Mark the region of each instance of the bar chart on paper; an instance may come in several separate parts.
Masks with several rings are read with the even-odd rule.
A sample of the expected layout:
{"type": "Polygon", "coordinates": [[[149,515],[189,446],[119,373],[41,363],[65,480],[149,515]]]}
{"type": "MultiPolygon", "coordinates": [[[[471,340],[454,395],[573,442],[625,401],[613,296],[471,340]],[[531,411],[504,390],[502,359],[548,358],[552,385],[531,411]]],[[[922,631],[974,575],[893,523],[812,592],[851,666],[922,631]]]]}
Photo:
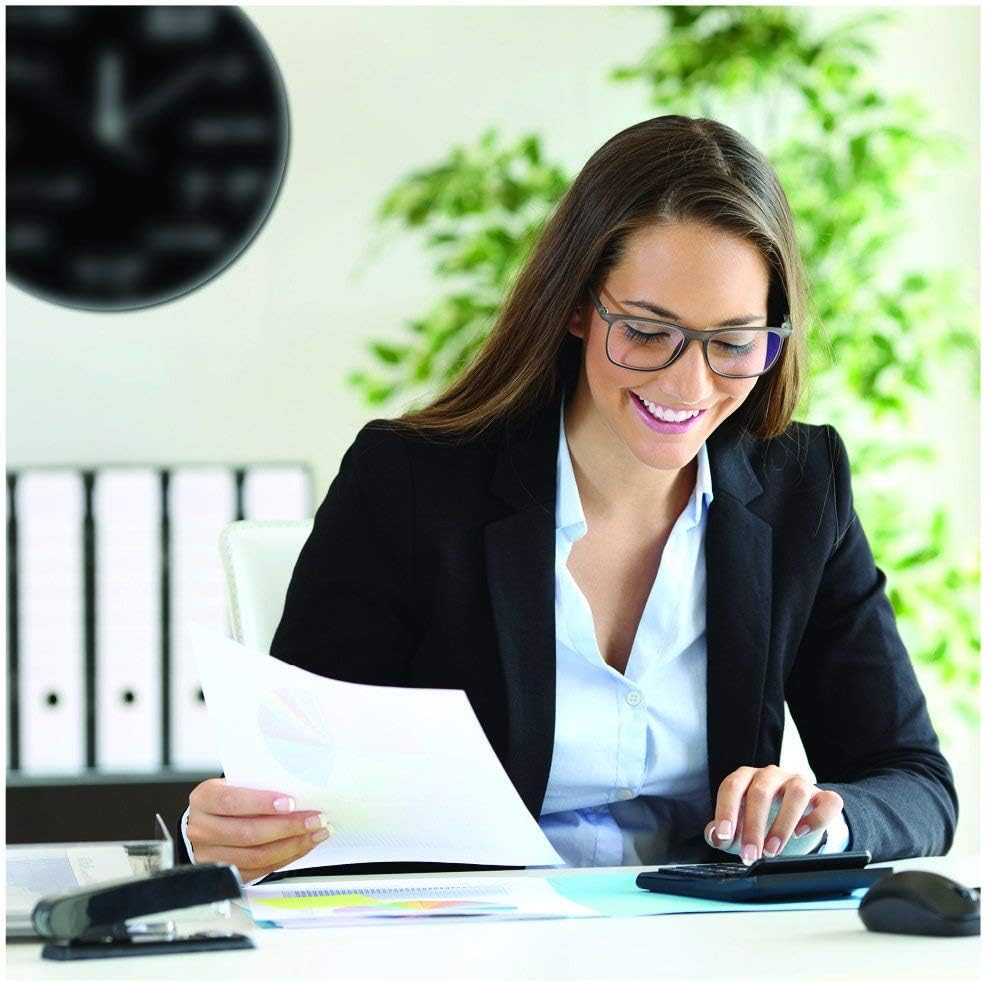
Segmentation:
{"type": "Polygon", "coordinates": [[[253,918],[262,927],[286,927],[297,928],[372,922],[384,919],[427,919],[457,917],[493,918],[592,917],[595,912],[562,896],[541,880],[516,877],[505,877],[466,881],[426,878],[412,878],[375,885],[357,881],[328,883],[315,881],[287,887],[280,884],[260,885],[246,889],[246,898],[253,918]]]}

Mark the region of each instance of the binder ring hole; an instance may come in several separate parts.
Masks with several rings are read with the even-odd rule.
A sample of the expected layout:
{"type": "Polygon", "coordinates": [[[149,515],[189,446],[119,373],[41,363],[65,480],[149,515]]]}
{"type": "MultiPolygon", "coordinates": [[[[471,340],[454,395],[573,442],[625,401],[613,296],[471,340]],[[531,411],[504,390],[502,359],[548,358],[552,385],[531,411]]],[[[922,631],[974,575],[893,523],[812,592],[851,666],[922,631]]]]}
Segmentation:
{"type": "Polygon", "coordinates": [[[59,694],[55,691],[49,691],[45,697],[45,703],[50,707],[54,707],[58,705],[60,701],[59,694]]]}
{"type": "Polygon", "coordinates": [[[137,698],[136,693],[130,689],[122,691],[121,698],[122,702],[126,704],[132,704],[136,702],[137,698]]]}

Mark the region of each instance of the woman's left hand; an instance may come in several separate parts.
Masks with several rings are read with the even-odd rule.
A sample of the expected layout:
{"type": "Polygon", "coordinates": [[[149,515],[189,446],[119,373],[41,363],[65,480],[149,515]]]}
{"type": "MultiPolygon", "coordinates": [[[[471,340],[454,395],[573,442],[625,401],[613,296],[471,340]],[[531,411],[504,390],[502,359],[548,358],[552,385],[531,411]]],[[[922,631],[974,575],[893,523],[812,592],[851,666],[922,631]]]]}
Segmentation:
{"type": "Polygon", "coordinates": [[[843,798],[835,791],[819,789],[803,776],[771,765],[761,768],[741,767],[726,777],[719,787],[714,820],[705,828],[705,839],[711,846],[740,856],[747,865],[764,856],[772,857],[780,854],[792,836],[798,839],[820,832],[837,819],[843,809],[843,798]]]}

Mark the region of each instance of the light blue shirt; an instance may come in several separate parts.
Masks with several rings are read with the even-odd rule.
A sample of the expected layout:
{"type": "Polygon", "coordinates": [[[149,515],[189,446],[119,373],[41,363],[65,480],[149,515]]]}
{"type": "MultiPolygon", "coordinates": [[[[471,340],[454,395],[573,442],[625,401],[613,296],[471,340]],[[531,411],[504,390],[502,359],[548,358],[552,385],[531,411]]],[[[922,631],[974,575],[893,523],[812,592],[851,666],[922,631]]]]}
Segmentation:
{"type": "MultiPolygon", "coordinates": [[[[706,589],[705,544],[708,510],[714,497],[706,445],[698,451],[695,489],[671,531],[635,636],[624,675],[609,666],[601,656],[589,603],[566,567],[573,544],[588,531],[566,439],[562,406],[557,464],[555,585],[556,666],[556,714],[554,752],[539,825],[567,865],[586,867],[665,863],[670,845],[700,834],[715,815],[708,782],[706,718],[706,589]]],[[[842,816],[829,827],[824,853],[844,851],[850,834],[842,816]]],[[[791,838],[783,854],[801,853],[817,844],[817,835],[799,842],[791,838]]]]}
{"type": "Polygon", "coordinates": [[[555,586],[557,692],[554,755],[539,824],[563,859],[571,866],[613,866],[661,862],[671,842],[699,834],[714,815],[708,783],[706,738],[706,585],[704,547],[708,508],[713,498],[707,450],[703,444],[698,453],[696,482],[691,497],[672,528],[632,646],[624,675],[609,666],[601,655],[588,602],[566,567],[570,550],[588,530],[565,436],[562,408],[557,470],[555,586]]]}

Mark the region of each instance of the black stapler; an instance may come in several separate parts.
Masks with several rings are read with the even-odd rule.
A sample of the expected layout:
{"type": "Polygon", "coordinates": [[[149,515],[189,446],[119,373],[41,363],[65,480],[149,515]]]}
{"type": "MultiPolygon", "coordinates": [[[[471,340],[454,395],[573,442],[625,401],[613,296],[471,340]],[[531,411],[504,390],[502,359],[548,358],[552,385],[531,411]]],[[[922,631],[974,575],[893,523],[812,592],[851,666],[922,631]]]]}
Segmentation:
{"type": "Polygon", "coordinates": [[[179,937],[170,921],[157,925],[127,925],[127,921],[141,917],[241,897],[242,885],[236,869],[226,864],[212,863],[180,866],[137,879],[125,879],[51,895],[40,899],[32,913],[32,921],[37,934],[52,941],[42,949],[42,958],[64,960],[129,956],[255,947],[249,937],[235,933],[205,932],[179,937]]]}

